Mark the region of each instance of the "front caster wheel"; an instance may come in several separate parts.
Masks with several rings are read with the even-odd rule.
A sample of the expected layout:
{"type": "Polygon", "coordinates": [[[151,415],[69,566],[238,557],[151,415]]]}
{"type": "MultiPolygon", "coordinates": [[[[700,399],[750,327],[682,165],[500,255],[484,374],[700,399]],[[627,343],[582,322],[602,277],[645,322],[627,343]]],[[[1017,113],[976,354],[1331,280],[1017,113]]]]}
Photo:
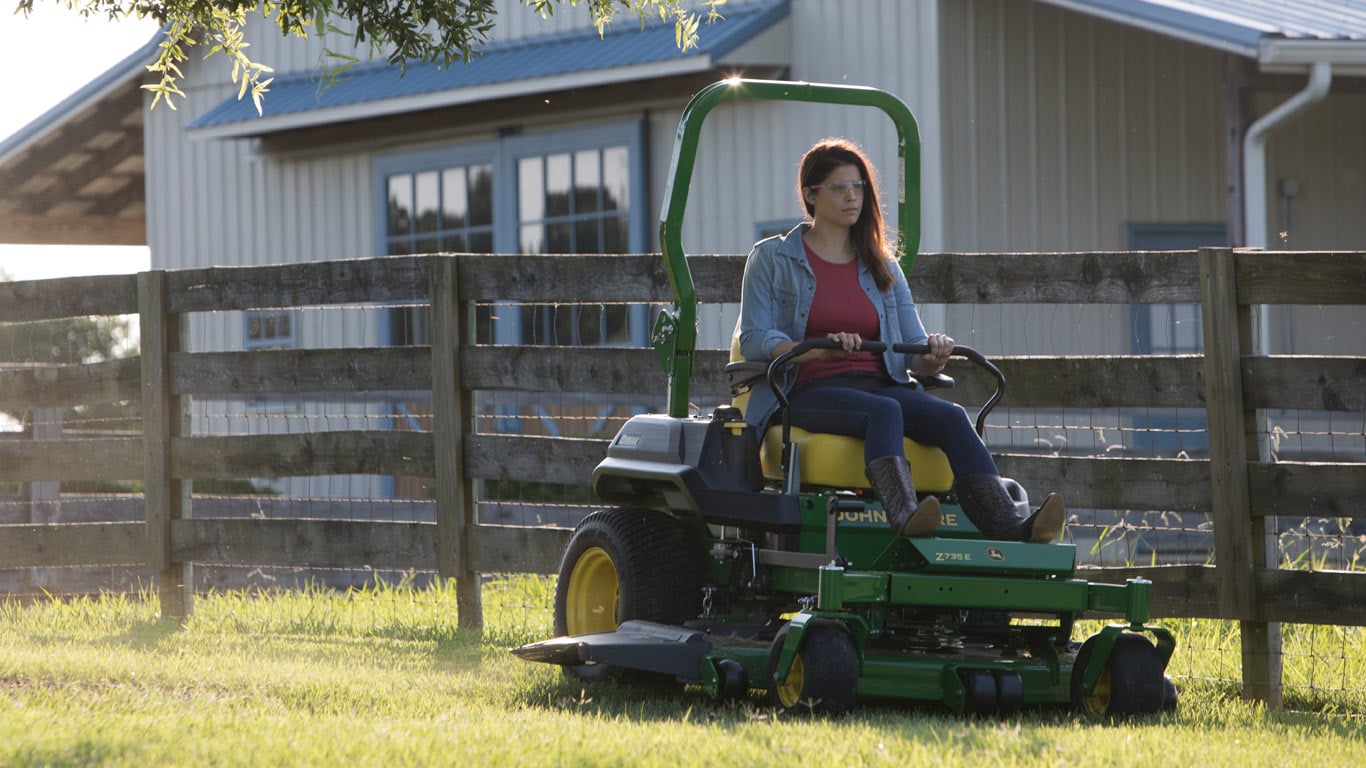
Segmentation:
{"type": "Polygon", "coordinates": [[[1167,698],[1166,678],[1163,673],[1163,663],[1155,647],[1144,636],[1125,631],[1117,636],[1112,651],[1090,694],[1083,692],[1083,681],[1086,668],[1094,654],[1099,636],[1093,636],[1084,643],[1078,653],[1073,667],[1071,688],[1073,705],[1080,712],[1096,717],[1143,715],[1155,713],[1163,709],[1167,698]]]}
{"type": "Polygon", "coordinates": [[[769,704],[786,713],[836,714],[845,713],[854,706],[857,694],[859,660],[852,638],[838,622],[816,619],[807,624],[795,657],[782,682],[777,681],[777,664],[791,625],[785,625],[777,634],[772,642],[767,673],[769,704]]]}

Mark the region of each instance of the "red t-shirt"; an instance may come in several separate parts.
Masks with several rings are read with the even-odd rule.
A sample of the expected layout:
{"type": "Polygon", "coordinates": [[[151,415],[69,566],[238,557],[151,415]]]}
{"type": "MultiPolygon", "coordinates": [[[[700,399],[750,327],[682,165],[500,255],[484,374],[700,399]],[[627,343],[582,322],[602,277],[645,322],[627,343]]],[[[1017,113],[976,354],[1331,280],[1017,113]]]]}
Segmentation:
{"type": "MultiPolygon", "coordinates": [[[[825,261],[807,245],[806,252],[815,277],[816,288],[806,328],[806,339],[824,339],[831,332],[850,332],[859,334],[864,340],[877,340],[879,335],[879,321],[876,309],[866,295],[858,281],[858,259],[845,264],[837,264],[825,261]]],[[[879,355],[865,352],[857,352],[846,357],[820,359],[803,363],[799,366],[797,384],[810,379],[857,371],[882,373],[882,362],[879,355]]]]}

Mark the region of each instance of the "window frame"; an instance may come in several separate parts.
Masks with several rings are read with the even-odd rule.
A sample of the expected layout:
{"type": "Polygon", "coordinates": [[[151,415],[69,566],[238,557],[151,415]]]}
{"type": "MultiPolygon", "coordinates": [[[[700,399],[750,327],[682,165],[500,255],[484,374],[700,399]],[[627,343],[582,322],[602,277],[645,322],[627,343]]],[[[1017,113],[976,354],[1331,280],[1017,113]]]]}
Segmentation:
{"type": "MultiPolygon", "coordinates": [[[[1131,354],[1197,354],[1201,352],[1202,342],[1199,326],[1198,305],[1176,304],[1132,304],[1129,311],[1130,325],[1129,343],[1131,354]],[[1197,308],[1194,315],[1194,336],[1189,344],[1181,344],[1175,326],[1179,314],[1189,312],[1192,306],[1197,308]],[[1159,344],[1153,333],[1153,322],[1161,320],[1164,315],[1169,329],[1168,338],[1159,344]]],[[[1130,251],[1171,250],[1183,250],[1206,246],[1221,246],[1229,244],[1226,223],[1221,222],[1129,222],[1126,227],[1126,242],[1130,251]]]]}
{"type": "MultiPolygon", "coordinates": [[[[493,168],[492,236],[493,253],[520,253],[518,193],[518,166],[521,159],[625,146],[628,154],[627,253],[642,253],[648,251],[648,213],[646,120],[639,118],[553,130],[511,133],[492,138],[449,143],[376,155],[372,162],[373,205],[375,253],[389,255],[388,202],[389,177],[397,175],[414,175],[458,166],[489,165],[493,168]]],[[[648,345],[648,307],[643,304],[631,308],[630,326],[634,331],[628,345],[648,345]]],[[[493,343],[521,343],[520,319],[495,327],[493,343]]],[[[379,338],[392,338],[394,320],[386,313],[380,321],[379,338]]]]}
{"type": "Polygon", "coordinates": [[[242,313],[243,323],[243,350],[282,349],[292,349],[298,346],[298,320],[297,311],[289,308],[263,309],[247,310],[242,313]],[[265,317],[270,315],[287,318],[289,322],[289,334],[282,336],[276,336],[269,339],[253,339],[250,330],[252,319],[259,317],[265,317]]]}

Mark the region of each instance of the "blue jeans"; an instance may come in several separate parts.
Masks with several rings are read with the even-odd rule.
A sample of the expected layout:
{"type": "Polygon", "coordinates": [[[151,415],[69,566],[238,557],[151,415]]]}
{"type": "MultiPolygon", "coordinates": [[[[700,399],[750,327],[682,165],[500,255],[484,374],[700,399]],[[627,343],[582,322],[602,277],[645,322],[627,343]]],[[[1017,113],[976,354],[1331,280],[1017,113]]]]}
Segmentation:
{"type": "MultiPolygon", "coordinates": [[[[977,474],[998,475],[998,470],[989,452],[977,434],[964,408],[910,385],[888,383],[869,390],[834,385],[797,387],[789,397],[792,425],[813,432],[833,433],[863,439],[865,443],[865,463],[886,456],[903,456],[902,436],[924,445],[938,447],[946,454],[955,477],[965,477],[977,474]]],[[[781,415],[775,415],[773,424],[780,424],[781,415]]]]}

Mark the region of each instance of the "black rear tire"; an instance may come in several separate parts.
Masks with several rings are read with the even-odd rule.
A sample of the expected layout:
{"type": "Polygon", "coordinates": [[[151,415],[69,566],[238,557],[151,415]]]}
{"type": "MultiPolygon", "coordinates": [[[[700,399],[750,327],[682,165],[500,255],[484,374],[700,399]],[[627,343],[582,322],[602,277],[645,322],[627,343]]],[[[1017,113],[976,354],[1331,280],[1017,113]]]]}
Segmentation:
{"type": "MultiPolygon", "coordinates": [[[[560,565],[554,599],[554,619],[556,635],[573,635],[615,630],[621,622],[635,619],[675,625],[696,617],[700,613],[704,564],[700,544],[679,520],[666,513],[648,509],[616,508],[595,512],[585,517],[575,529],[560,565]]],[[[576,677],[594,679],[616,672],[605,665],[585,665],[565,668],[576,677]]]]}

